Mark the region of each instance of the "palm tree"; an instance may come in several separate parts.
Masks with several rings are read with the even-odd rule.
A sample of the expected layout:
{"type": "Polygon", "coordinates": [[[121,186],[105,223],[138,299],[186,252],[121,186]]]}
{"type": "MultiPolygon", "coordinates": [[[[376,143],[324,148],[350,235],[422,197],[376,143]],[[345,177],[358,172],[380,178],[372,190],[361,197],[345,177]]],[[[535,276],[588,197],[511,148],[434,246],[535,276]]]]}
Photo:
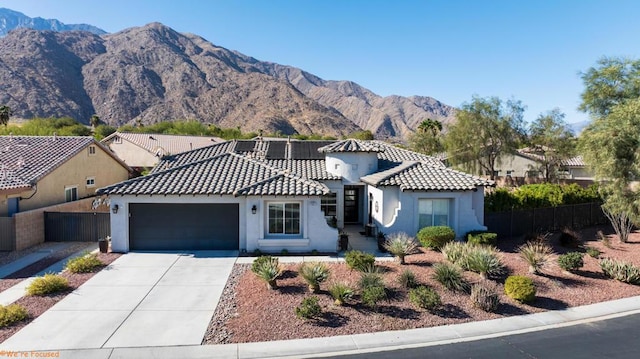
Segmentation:
{"type": "Polygon", "coordinates": [[[4,106],[0,106],[0,123],[4,125],[6,129],[8,122],[12,114],[11,108],[9,106],[3,105],[4,106]]]}
{"type": "Polygon", "coordinates": [[[438,135],[442,130],[442,124],[440,121],[436,120],[426,119],[420,123],[417,130],[423,133],[431,132],[431,133],[434,137],[438,135]]]}
{"type": "Polygon", "coordinates": [[[95,114],[93,115],[92,115],[89,121],[91,126],[94,131],[97,125],[98,126],[100,122],[101,121],[99,116],[95,114]]]}

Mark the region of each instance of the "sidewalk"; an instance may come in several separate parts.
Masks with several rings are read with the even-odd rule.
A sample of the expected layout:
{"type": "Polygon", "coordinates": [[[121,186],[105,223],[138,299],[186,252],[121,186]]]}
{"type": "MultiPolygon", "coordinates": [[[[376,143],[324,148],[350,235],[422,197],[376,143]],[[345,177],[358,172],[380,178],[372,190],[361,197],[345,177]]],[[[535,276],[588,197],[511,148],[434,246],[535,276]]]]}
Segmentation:
{"type": "MultiPolygon", "coordinates": [[[[251,359],[256,358],[293,358],[316,357],[362,353],[430,346],[477,340],[556,328],[640,313],[640,296],[561,310],[468,323],[427,328],[320,338],[252,343],[200,346],[179,346],[78,350],[70,350],[60,351],[60,358],[203,358],[251,359]]],[[[8,351],[12,349],[0,346],[1,350],[8,351]]]]}
{"type": "MultiPolygon", "coordinates": [[[[65,265],[68,260],[82,255],[88,251],[93,251],[97,249],[97,243],[93,243],[86,246],[82,249],[61,260],[28,278],[26,278],[12,287],[0,292],[0,304],[5,306],[15,302],[24,296],[27,288],[34,279],[47,273],[57,273],[62,271],[65,265]]],[[[26,267],[38,261],[51,254],[53,251],[37,252],[21,258],[15,261],[0,267],[0,273],[7,273],[7,275],[26,267]]],[[[63,241],[58,247],[57,245],[55,250],[61,250],[67,247],[63,241]]]]}

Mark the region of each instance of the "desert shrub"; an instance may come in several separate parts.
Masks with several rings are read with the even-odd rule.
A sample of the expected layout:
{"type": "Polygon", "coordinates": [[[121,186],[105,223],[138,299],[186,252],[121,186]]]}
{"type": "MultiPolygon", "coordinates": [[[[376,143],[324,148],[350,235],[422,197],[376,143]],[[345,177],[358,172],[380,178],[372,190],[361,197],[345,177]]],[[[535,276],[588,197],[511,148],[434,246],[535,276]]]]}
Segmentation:
{"type": "Polygon", "coordinates": [[[316,262],[314,263],[304,263],[300,266],[299,271],[301,277],[305,280],[308,285],[311,292],[316,293],[320,288],[320,284],[328,279],[330,272],[328,267],[323,263],[316,262]]]}
{"type": "Polygon", "coordinates": [[[99,267],[104,266],[104,263],[98,259],[97,254],[89,254],[82,256],[71,259],[66,263],[65,268],[66,269],[73,273],[88,273],[94,270],[99,267]]]}
{"type": "Polygon", "coordinates": [[[440,296],[436,291],[431,288],[424,286],[420,286],[410,290],[409,295],[409,299],[412,304],[419,308],[424,309],[428,311],[433,311],[439,308],[442,304],[440,296]]]}
{"type": "Polygon", "coordinates": [[[508,277],[505,282],[505,294],[511,298],[517,301],[522,302],[530,302],[535,300],[536,292],[536,288],[531,278],[524,276],[517,275],[513,275],[508,277]]]}
{"type": "Polygon", "coordinates": [[[445,226],[432,226],[428,227],[425,227],[420,230],[417,235],[418,239],[423,247],[434,249],[439,251],[445,244],[454,240],[455,238],[455,233],[451,227],[445,226]]]}
{"type": "Polygon", "coordinates": [[[381,275],[377,273],[362,273],[360,279],[358,283],[358,285],[360,289],[364,289],[368,287],[377,286],[384,287],[384,283],[383,280],[382,275],[381,275]]]}
{"type": "Polygon", "coordinates": [[[376,308],[379,302],[387,298],[385,287],[371,286],[365,288],[362,290],[361,299],[364,305],[371,308],[376,308]]]}
{"type": "Polygon", "coordinates": [[[407,289],[414,288],[418,285],[417,279],[416,278],[415,273],[408,269],[407,269],[402,272],[398,278],[398,282],[402,287],[407,289]]]}
{"type": "Polygon", "coordinates": [[[569,228],[564,228],[561,232],[560,238],[559,239],[561,246],[568,248],[577,248],[581,246],[581,238],[579,233],[569,228]]]}
{"type": "Polygon", "coordinates": [[[495,233],[479,231],[473,231],[468,233],[465,237],[468,243],[472,244],[481,245],[486,245],[497,246],[497,234],[495,233]]]}
{"type": "Polygon", "coordinates": [[[570,271],[576,270],[582,268],[584,264],[583,259],[583,254],[579,252],[571,252],[558,256],[558,264],[563,270],[570,271]]]}
{"type": "Polygon", "coordinates": [[[469,250],[463,258],[458,262],[463,268],[480,274],[482,278],[486,278],[490,276],[498,275],[504,272],[504,266],[499,256],[499,252],[496,248],[487,246],[469,246],[469,250]]]}
{"type": "Polygon", "coordinates": [[[342,283],[335,283],[330,286],[328,290],[333,298],[336,305],[342,305],[349,301],[353,298],[354,293],[353,289],[346,284],[342,283]]]}
{"type": "Polygon", "coordinates": [[[322,308],[319,304],[319,299],[315,295],[311,297],[306,297],[302,300],[300,305],[295,308],[295,313],[298,318],[309,319],[319,316],[322,312],[322,308]]]}
{"type": "Polygon", "coordinates": [[[529,273],[538,274],[548,263],[553,253],[552,249],[546,242],[539,240],[531,241],[524,244],[518,248],[518,252],[521,258],[525,260],[529,266],[529,273]]]}
{"type": "Polygon", "coordinates": [[[281,255],[283,256],[287,256],[289,253],[288,249],[282,249],[281,251],[281,255]]]}
{"type": "Polygon", "coordinates": [[[405,264],[405,257],[418,252],[418,244],[414,239],[405,233],[401,232],[399,233],[395,233],[388,235],[386,240],[383,246],[388,252],[392,254],[399,259],[400,264],[405,264]]]}
{"type": "Polygon", "coordinates": [[[29,285],[27,288],[27,294],[32,295],[43,296],[49,294],[60,292],[68,289],[69,285],[67,279],[61,276],[49,273],[43,276],[35,278],[29,285]]]}
{"type": "Polygon", "coordinates": [[[448,243],[441,248],[441,252],[448,261],[452,263],[459,263],[461,259],[465,257],[469,249],[469,245],[466,243],[453,241],[448,243]]]}
{"type": "Polygon", "coordinates": [[[623,282],[631,284],[640,284],[640,269],[632,264],[627,262],[605,258],[600,261],[600,266],[603,272],[607,277],[623,282]]]}
{"type": "Polygon", "coordinates": [[[385,268],[374,264],[372,265],[367,265],[359,272],[364,273],[383,274],[386,270],[385,268]]]}
{"type": "Polygon", "coordinates": [[[9,304],[8,306],[4,306],[0,305],[0,329],[11,325],[17,322],[27,319],[29,315],[25,307],[21,305],[17,304],[9,304]]]}
{"type": "Polygon", "coordinates": [[[359,271],[363,271],[366,267],[374,265],[375,261],[375,256],[371,254],[356,250],[352,250],[345,253],[345,260],[349,268],[354,269],[359,271]]]}
{"type": "Polygon", "coordinates": [[[445,262],[437,263],[433,266],[434,271],[432,275],[432,278],[439,282],[448,289],[454,291],[465,292],[469,289],[469,285],[464,278],[461,270],[457,265],[445,262]]]}
{"type": "Polygon", "coordinates": [[[586,252],[590,257],[594,258],[598,258],[600,256],[601,252],[596,248],[592,247],[588,247],[586,248],[586,252]]]}
{"type": "Polygon", "coordinates": [[[259,278],[266,282],[269,289],[275,289],[277,286],[277,279],[280,275],[282,271],[279,262],[278,258],[273,257],[269,256],[262,256],[255,259],[252,264],[252,272],[259,278]]]}
{"type": "Polygon", "coordinates": [[[487,312],[494,312],[498,309],[500,302],[500,296],[498,295],[496,285],[489,281],[482,281],[471,286],[471,294],[470,298],[474,306],[483,310],[487,312]]]}
{"type": "Polygon", "coordinates": [[[359,281],[359,286],[361,290],[361,299],[363,304],[371,308],[375,308],[380,301],[386,298],[387,295],[385,287],[382,276],[378,273],[362,273],[361,277],[359,281]]]}

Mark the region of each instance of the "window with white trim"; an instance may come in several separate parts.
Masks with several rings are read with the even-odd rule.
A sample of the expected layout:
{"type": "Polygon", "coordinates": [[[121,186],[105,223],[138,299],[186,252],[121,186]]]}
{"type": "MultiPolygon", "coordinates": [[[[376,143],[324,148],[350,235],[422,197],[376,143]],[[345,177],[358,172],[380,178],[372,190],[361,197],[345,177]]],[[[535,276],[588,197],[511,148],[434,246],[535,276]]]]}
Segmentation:
{"type": "Polygon", "coordinates": [[[87,177],[86,180],[86,186],[89,187],[95,187],[95,177],[87,177]]]}
{"type": "Polygon", "coordinates": [[[268,234],[274,234],[297,235],[301,234],[300,221],[301,214],[300,213],[300,203],[268,203],[268,234]]]}
{"type": "Polygon", "coordinates": [[[450,199],[419,199],[418,203],[419,225],[419,229],[424,227],[435,226],[449,226],[449,207],[450,199]]]}
{"type": "Polygon", "coordinates": [[[68,202],[76,201],[78,198],[78,196],[77,187],[69,187],[65,188],[65,201],[68,202]]]}

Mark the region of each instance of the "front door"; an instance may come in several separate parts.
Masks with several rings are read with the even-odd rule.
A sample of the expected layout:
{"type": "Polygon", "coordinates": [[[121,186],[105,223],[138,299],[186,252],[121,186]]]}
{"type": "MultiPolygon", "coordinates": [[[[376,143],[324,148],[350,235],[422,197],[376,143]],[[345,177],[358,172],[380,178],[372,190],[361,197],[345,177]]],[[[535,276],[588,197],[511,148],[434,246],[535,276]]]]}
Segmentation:
{"type": "Polygon", "coordinates": [[[360,223],[360,215],[359,211],[360,207],[360,192],[358,187],[345,187],[344,194],[344,223],[360,223]]]}

